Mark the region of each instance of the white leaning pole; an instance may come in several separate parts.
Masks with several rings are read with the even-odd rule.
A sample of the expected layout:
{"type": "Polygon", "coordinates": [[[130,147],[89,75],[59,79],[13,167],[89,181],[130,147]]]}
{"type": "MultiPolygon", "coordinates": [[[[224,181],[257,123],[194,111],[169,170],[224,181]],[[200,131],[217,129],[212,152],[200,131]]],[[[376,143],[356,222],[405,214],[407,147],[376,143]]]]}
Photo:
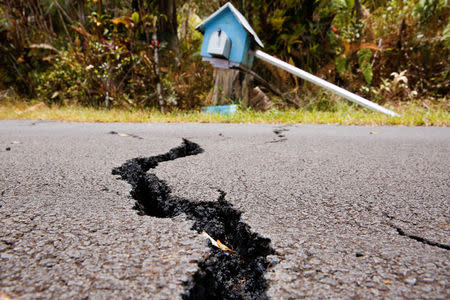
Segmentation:
{"type": "Polygon", "coordinates": [[[254,56],[264,61],[280,68],[303,79],[321,87],[331,91],[340,96],[348,100],[356,103],[366,107],[372,110],[386,114],[392,116],[400,116],[400,115],[377,104],[361,97],[326,81],[309,73],[289,64],[270,55],[260,50],[253,51],[254,56]]]}

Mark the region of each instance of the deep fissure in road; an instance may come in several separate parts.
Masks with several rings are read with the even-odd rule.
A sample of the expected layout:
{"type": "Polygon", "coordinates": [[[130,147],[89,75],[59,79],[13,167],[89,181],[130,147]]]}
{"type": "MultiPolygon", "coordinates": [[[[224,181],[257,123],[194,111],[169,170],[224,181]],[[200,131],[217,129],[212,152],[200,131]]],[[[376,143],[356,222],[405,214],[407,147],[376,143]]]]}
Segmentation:
{"type": "Polygon", "coordinates": [[[225,198],[225,192],[219,190],[220,195],[217,201],[211,202],[196,202],[171,195],[171,190],[164,180],[159,179],[156,175],[147,171],[154,168],[161,162],[173,160],[178,158],[202,153],[203,149],[197,144],[183,138],[183,144],[164,154],[145,158],[141,157],[128,160],[120,167],[113,169],[112,174],[118,175],[132,186],[131,195],[136,201],[134,208],[141,214],[164,218],[176,216],[183,213],[194,222],[192,229],[200,233],[204,231],[216,240],[219,240],[236,252],[231,253],[215,247],[210,243],[211,253],[202,261],[198,263],[198,270],[186,284],[186,292],[182,294],[183,299],[267,299],[266,292],[268,285],[264,275],[269,265],[267,256],[275,253],[269,244],[271,240],[251,231],[249,226],[241,221],[241,212],[235,209],[225,198]]]}

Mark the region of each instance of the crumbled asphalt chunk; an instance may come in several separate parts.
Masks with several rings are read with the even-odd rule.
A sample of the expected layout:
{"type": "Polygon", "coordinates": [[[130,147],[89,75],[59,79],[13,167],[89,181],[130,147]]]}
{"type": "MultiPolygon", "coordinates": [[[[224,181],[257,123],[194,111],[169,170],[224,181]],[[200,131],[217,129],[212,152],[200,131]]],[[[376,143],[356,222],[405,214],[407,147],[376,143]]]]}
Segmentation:
{"type": "Polygon", "coordinates": [[[274,133],[280,138],[285,137],[285,135],[281,133],[284,131],[289,131],[285,128],[280,128],[282,129],[277,129],[273,130],[273,134],[274,133]]]}
{"type": "Polygon", "coordinates": [[[432,241],[429,240],[419,236],[413,235],[408,234],[404,232],[401,228],[391,224],[390,226],[395,229],[400,236],[403,236],[414,240],[421,243],[435,247],[441,248],[446,250],[450,250],[450,245],[440,243],[432,241]]]}
{"type": "Polygon", "coordinates": [[[282,133],[285,132],[289,131],[289,129],[285,127],[279,127],[281,128],[274,129],[273,132],[274,133],[280,138],[284,137],[286,136],[282,133]]]}
{"type": "Polygon", "coordinates": [[[283,142],[287,140],[287,139],[283,133],[289,131],[289,129],[284,127],[280,127],[273,130],[273,133],[276,134],[277,138],[275,138],[271,141],[267,143],[274,143],[283,142]]]}
{"type": "Polygon", "coordinates": [[[214,247],[210,243],[211,253],[203,261],[198,262],[198,270],[191,279],[185,282],[186,290],[182,295],[182,299],[267,299],[266,292],[268,285],[264,275],[269,266],[268,255],[275,254],[270,245],[270,239],[262,237],[258,234],[251,231],[249,226],[241,221],[241,212],[237,210],[225,199],[226,193],[220,190],[218,200],[213,202],[196,202],[172,196],[169,185],[154,174],[146,172],[150,169],[155,168],[160,162],[172,160],[182,157],[202,153],[203,149],[198,145],[183,138],[183,144],[164,154],[146,158],[140,157],[129,160],[119,167],[112,170],[112,174],[118,175],[132,186],[131,195],[136,201],[135,208],[142,214],[163,218],[172,217],[184,213],[187,218],[194,221],[192,228],[199,233],[205,231],[212,237],[228,246],[237,253],[232,254],[214,247]]]}

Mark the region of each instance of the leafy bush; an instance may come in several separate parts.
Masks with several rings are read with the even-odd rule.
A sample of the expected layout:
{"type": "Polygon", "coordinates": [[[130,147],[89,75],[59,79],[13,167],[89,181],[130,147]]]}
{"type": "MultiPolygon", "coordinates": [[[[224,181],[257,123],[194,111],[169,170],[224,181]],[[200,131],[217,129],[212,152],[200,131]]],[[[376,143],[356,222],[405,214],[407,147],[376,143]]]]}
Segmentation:
{"type": "Polygon", "coordinates": [[[48,103],[57,102],[61,103],[66,102],[82,102],[88,93],[89,87],[86,79],[81,81],[84,76],[84,70],[83,65],[76,61],[70,56],[68,51],[62,51],[59,56],[55,58],[52,66],[43,72],[34,72],[33,75],[34,83],[36,87],[37,96],[48,103]]]}

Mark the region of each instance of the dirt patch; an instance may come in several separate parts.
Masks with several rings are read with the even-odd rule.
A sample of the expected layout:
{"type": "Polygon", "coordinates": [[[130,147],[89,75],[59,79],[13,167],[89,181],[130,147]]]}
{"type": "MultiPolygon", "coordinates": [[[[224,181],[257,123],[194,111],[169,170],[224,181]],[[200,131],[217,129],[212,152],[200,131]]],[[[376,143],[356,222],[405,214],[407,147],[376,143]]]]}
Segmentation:
{"type": "Polygon", "coordinates": [[[186,284],[186,291],[182,295],[183,299],[267,299],[266,292],[268,286],[264,274],[269,266],[267,256],[274,253],[269,240],[250,230],[250,226],[241,221],[241,212],[237,210],[225,199],[226,193],[220,190],[217,201],[207,202],[197,202],[173,196],[170,188],[165,181],[158,178],[155,174],[146,172],[150,169],[155,168],[160,162],[173,160],[178,158],[202,153],[203,149],[198,145],[187,140],[183,139],[183,144],[162,155],[144,158],[141,157],[129,160],[120,167],[113,169],[112,173],[118,175],[132,186],[131,195],[136,201],[134,208],[142,215],[146,215],[163,218],[172,217],[184,213],[187,218],[195,222],[191,229],[200,233],[204,231],[216,240],[220,241],[236,252],[232,253],[216,248],[210,243],[211,253],[202,261],[198,263],[198,270],[186,284]]]}

